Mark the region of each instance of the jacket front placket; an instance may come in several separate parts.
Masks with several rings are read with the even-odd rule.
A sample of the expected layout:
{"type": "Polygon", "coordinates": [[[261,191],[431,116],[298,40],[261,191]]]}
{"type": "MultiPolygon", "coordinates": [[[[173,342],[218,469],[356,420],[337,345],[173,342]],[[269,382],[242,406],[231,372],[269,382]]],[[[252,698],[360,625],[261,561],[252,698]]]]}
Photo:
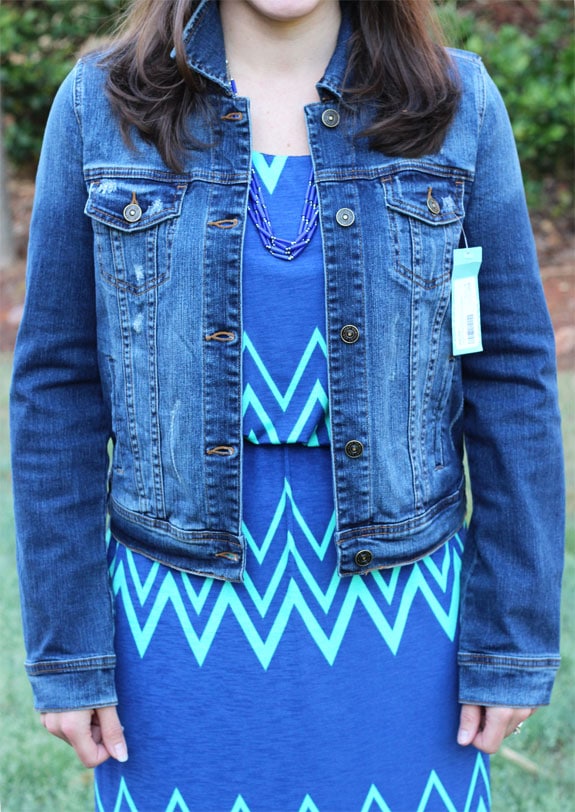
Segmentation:
{"type": "Polygon", "coordinates": [[[306,113],[320,206],[320,216],[324,256],[330,418],[335,497],[338,517],[338,529],[353,526],[370,516],[370,488],[369,481],[370,459],[367,371],[367,333],[363,254],[364,226],[360,212],[359,192],[356,183],[350,177],[334,180],[333,166],[338,164],[333,155],[346,153],[345,162],[349,161],[353,146],[345,136],[339,112],[333,101],[308,106],[306,113]]]}
{"type": "Polygon", "coordinates": [[[204,175],[209,187],[208,210],[202,214],[206,222],[205,249],[202,269],[203,277],[203,373],[204,473],[208,526],[222,529],[240,540],[242,552],[240,561],[233,552],[223,553],[241,578],[245,565],[245,542],[241,535],[242,509],[242,310],[241,273],[251,161],[251,142],[248,100],[232,94],[226,74],[224,43],[216,4],[205,4],[197,10],[184,35],[189,65],[210,80],[212,91],[208,96],[211,109],[205,136],[210,148],[195,154],[197,160],[206,161],[204,175]],[[206,62],[205,53],[211,54],[211,60],[206,62]]]}

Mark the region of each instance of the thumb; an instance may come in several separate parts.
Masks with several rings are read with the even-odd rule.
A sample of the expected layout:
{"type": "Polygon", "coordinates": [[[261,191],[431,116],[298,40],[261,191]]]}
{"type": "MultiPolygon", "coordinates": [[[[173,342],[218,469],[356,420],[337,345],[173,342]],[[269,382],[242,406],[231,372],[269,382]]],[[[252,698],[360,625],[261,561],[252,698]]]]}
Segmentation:
{"type": "Polygon", "coordinates": [[[472,742],[480,729],[482,720],[482,707],[475,705],[467,705],[463,704],[461,708],[459,730],[458,729],[457,740],[458,744],[465,746],[472,742]]]}
{"type": "Polygon", "coordinates": [[[127,747],[123,732],[123,728],[120,722],[115,705],[97,709],[98,720],[100,728],[101,741],[110,755],[118,761],[123,762],[128,761],[128,754],[127,747]]]}

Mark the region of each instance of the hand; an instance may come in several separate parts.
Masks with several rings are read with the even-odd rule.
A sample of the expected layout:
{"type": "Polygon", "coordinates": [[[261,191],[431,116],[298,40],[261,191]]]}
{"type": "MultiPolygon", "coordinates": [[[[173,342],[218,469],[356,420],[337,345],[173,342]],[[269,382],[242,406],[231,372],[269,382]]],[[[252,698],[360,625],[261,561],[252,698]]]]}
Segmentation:
{"type": "Polygon", "coordinates": [[[499,748],[504,738],[510,735],[516,730],[517,726],[535,712],[536,708],[485,707],[474,705],[462,705],[460,717],[460,723],[457,740],[460,745],[465,746],[472,744],[480,750],[488,754],[494,754],[499,748]]]}
{"type": "Polygon", "coordinates": [[[95,767],[112,757],[121,762],[127,761],[128,756],[126,743],[115,705],[104,708],[44,713],[41,714],[41,722],[50,733],[64,740],[73,747],[81,762],[87,767],[95,767]]]}

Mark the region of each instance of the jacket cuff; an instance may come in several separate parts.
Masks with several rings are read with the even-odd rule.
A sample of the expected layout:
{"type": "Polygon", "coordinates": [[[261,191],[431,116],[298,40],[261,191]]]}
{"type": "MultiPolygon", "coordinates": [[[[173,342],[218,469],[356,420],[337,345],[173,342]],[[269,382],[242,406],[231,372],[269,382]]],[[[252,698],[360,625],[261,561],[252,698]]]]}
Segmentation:
{"type": "Polygon", "coordinates": [[[29,674],[29,678],[34,696],[34,706],[37,711],[43,712],[75,710],[112,706],[118,704],[113,668],[101,668],[95,669],[54,673],[46,673],[34,676],[29,674]]]}
{"type": "Polygon", "coordinates": [[[560,657],[519,657],[490,655],[478,653],[458,652],[459,676],[459,701],[463,704],[487,706],[520,707],[533,707],[549,704],[554,681],[560,662],[560,657]]]}

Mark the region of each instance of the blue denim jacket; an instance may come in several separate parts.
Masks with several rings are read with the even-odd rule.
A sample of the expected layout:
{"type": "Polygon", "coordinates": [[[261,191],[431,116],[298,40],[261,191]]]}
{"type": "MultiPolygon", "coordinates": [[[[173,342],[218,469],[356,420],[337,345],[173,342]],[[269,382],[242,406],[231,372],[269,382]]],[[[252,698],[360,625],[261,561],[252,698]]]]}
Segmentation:
{"type": "MultiPolygon", "coordinates": [[[[26,306],[16,348],[12,398],[13,463],[19,561],[29,672],[39,710],[114,704],[113,621],[105,552],[107,514],[113,535],[127,546],[174,568],[240,582],[246,565],[246,545],[241,533],[242,480],[241,271],[251,152],[249,102],[229,92],[217,3],[201,5],[184,33],[191,66],[208,78],[212,116],[197,115],[192,131],[208,146],[190,151],[181,174],[168,169],[154,148],[135,135],[136,151],[125,145],[103,92],[104,73],[94,57],[80,62],[58,92],[45,136],[31,230],[26,306]],[[111,438],[114,457],[109,471],[107,445],[111,438]]],[[[558,663],[558,614],[563,534],[562,469],[552,329],[545,306],[511,129],[501,100],[476,55],[453,52],[464,92],[459,110],[440,151],[417,159],[392,158],[369,149],[366,139],[355,137],[371,110],[349,108],[341,96],[347,34],[344,23],[336,50],[318,89],[320,100],[304,109],[318,192],[324,251],[329,390],[338,564],[342,577],[411,562],[438,548],[461,527],[466,511],[463,453],[465,437],[474,507],[462,572],[460,664],[462,702],[535,706],[547,702],[558,663]],[[484,352],[455,358],[451,350],[450,287],[454,250],[463,242],[463,229],[469,245],[484,247],[480,284],[484,352]]]]}

